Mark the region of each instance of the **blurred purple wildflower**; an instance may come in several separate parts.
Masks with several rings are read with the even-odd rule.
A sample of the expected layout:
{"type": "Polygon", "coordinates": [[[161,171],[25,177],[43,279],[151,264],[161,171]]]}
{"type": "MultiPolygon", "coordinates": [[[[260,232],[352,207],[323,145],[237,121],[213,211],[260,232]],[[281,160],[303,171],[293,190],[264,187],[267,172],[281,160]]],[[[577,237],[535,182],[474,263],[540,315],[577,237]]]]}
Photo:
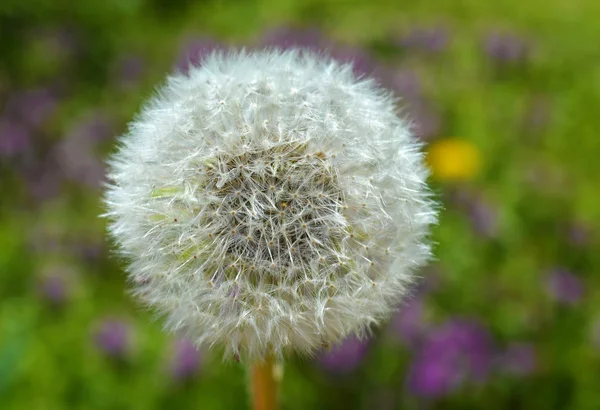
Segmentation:
{"type": "Polygon", "coordinates": [[[118,85],[125,88],[130,88],[136,85],[139,81],[143,74],[145,67],[144,61],[139,55],[129,54],[120,57],[116,62],[114,67],[116,80],[118,85]]]}
{"type": "Polygon", "coordinates": [[[107,319],[102,322],[100,327],[95,334],[95,344],[102,352],[109,356],[117,358],[123,358],[128,352],[131,346],[131,330],[128,324],[121,320],[115,319],[107,319]]]}
{"type": "Polygon", "coordinates": [[[496,31],[487,35],[484,41],[484,49],[486,54],[493,60],[504,63],[510,63],[522,61],[526,58],[529,52],[529,47],[523,39],[513,34],[503,33],[496,31]]]}
{"type": "Polygon", "coordinates": [[[398,93],[400,97],[411,102],[416,102],[421,96],[421,82],[419,77],[415,71],[407,68],[403,68],[394,73],[391,80],[391,87],[398,93]]]}
{"type": "Polygon", "coordinates": [[[402,342],[411,347],[414,347],[418,343],[425,333],[427,327],[424,318],[424,303],[422,298],[418,297],[414,297],[396,313],[391,322],[394,333],[402,342]]]}
{"type": "Polygon", "coordinates": [[[380,80],[383,75],[378,69],[370,55],[366,51],[359,48],[348,45],[338,44],[325,39],[320,32],[315,28],[304,29],[287,27],[279,27],[266,32],[259,41],[259,45],[266,47],[274,47],[285,49],[296,47],[316,51],[326,50],[335,59],[342,62],[351,63],[354,68],[354,72],[357,76],[370,75],[380,80]]]}
{"type": "Polygon", "coordinates": [[[555,268],[546,277],[546,288],[548,293],[556,302],[567,305],[576,305],[581,299],[584,292],[584,285],[580,278],[579,278],[567,270],[562,268],[555,268]]]}
{"type": "Polygon", "coordinates": [[[507,374],[518,376],[525,376],[534,372],[537,366],[537,355],[536,350],[533,344],[524,342],[512,342],[499,357],[499,361],[498,365],[501,371],[507,374]]]}
{"type": "Polygon", "coordinates": [[[48,275],[42,278],[41,279],[38,285],[38,290],[42,298],[54,305],[59,305],[63,303],[66,299],[67,295],[67,288],[65,278],[61,276],[56,274],[51,274],[53,275],[48,275]]]}
{"type": "Polygon", "coordinates": [[[57,152],[59,165],[65,178],[72,181],[78,182],[93,188],[98,188],[104,178],[105,171],[104,166],[100,160],[90,151],[76,147],[76,143],[68,142],[64,142],[58,147],[57,152]]]}
{"type": "Polygon", "coordinates": [[[329,351],[326,352],[321,355],[318,360],[321,367],[330,372],[340,374],[349,373],[359,366],[367,352],[368,348],[368,341],[359,339],[354,337],[351,337],[343,341],[341,345],[335,346],[329,351]]]}
{"type": "Polygon", "coordinates": [[[410,391],[417,396],[440,397],[450,394],[467,382],[485,382],[491,369],[493,357],[493,350],[491,337],[485,328],[476,322],[463,319],[453,319],[444,323],[430,332],[427,336],[413,360],[407,376],[407,384],[410,391]]]}
{"type": "Polygon", "coordinates": [[[195,37],[193,38],[189,38],[185,40],[180,53],[177,59],[176,68],[180,73],[188,74],[190,66],[196,66],[200,64],[205,56],[211,52],[221,47],[217,42],[209,38],[195,37]]]}
{"type": "Polygon", "coordinates": [[[434,264],[432,264],[422,269],[419,273],[420,280],[414,288],[412,296],[405,305],[401,306],[390,322],[392,334],[398,339],[410,348],[414,348],[426,334],[429,329],[429,324],[426,318],[425,309],[426,296],[432,292],[439,288],[441,280],[440,267],[434,264]]]}
{"type": "Polygon", "coordinates": [[[277,27],[266,32],[259,41],[259,45],[263,47],[274,47],[284,49],[296,47],[316,50],[321,47],[322,39],[321,33],[316,28],[304,29],[285,27],[277,27]]]}
{"type": "Polygon", "coordinates": [[[87,144],[92,143],[101,142],[107,139],[113,135],[113,126],[112,122],[108,116],[101,112],[94,112],[87,115],[72,125],[66,138],[80,141],[87,144]]]}
{"type": "Polygon", "coordinates": [[[481,193],[469,189],[463,186],[458,186],[449,191],[449,201],[463,212],[465,212],[473,229],[477,235],[488,238],[492,238],[497,236],[499,232],[498,211],[481,193]]]}
{"type": "Polygon", "coordinates": [[[447,46],[449,42],[449,35],[447,30],[440,26],[435,27],[417,27],[413,28],[401,37],[398,41],[399,45],[407,49],[420,50],[435,53],[443,51],[447,46]]]}
{"type": "Polygon", "coordinates": [[[63,179],[59,169],[53,161],[49,159],[44,159],[46,160],[39,161],[30,168],[23,172],[24,181],[28,191],[32,198],[39,202],[41,202],[53,198],[60,193],[60,190],[63,179]]]}
{"type": "Polygon", "coordinates": [[[59,143],[55,149],[56,160],[66,178],[71,180],[80,182],[94,188],[98,188],[105,176],[105,169],[103,163],[95,151],[97,143],[105,139],[111,135],[112,128],[111,124],[106,117],[100,114],[94,114],[75,124],[64,139],[59,143]]]}
{"type": "Polygon", "coordinates": [[[14,121],[6,120],[0,120],[0,156],[8,157],[12,157],[27,151],[31,146],[31,139],[28,130],[22,125],[14,121]]]}
{"type": "Polygon", "coordinates": [[[430,107],[420,100],[411,104],[409,104],[407,108],[409,121],[412,121],[415,135],[424,140],[428,140],[440,133],[441,124],[441,120],[438,114],[430,107]]]}
{"type": "Polygon", "coordinates": [[[90,157],[88,162],[87,162],[80,168],[81,172],[75,180],[91,188],[99,188],[104,180],[106,171],[103,163],[101,159],[96,157],[90,157]]]}
{"type": "Polygon", "coordinates": [[[450,186],[446,192],[448,196],[447,202],[460,209],[466,208],[469,204],[473,195],[473,191],[466,186],[462,185],[450,186]]]}
{"type": "Polygon", "coordinates": [[[174,352],[171,360],[170,369],[173,378],[177,380],[183,380],[194,376],[198,372],[200,365],[200,355],[195,345],[189,339],[177,339],[174,344],[174,352]]]}
{"type": "Polygon", "coordinates": [[[87,241],[83,240],[85,241],[80,242],[75,245],[77,250],[83,259],[90,262],[99,260],[102,255],[104,251],[104,243],[101,241],[97,241],[97,244],[91,241],[87,241]]]}
{"type": "Polygon", "coordinates": [[[57,99],[53,92],[47,89],[42,88],[19,91],[12,95],[6,105],[5,110],[8,115],[28,126],[36,127],[42,124],[50,118],[56,110],[57,106],[57,99]]]}
{"type": "Polygon", "coordinates": [[[366,76],[370,76],[378,80],[381,80],[380,76],[376,71],[377,66],[369,54],[365,51],[359,48],[353,47],[346,45],[332,45],[330,48],[330,53],[332,57],[341,62],[349,63],[353,64],[354,74],[359,77],[366,76]]]}
{"type": "Polygon", "coordinates": [[[498,233],[498,227],[497,214],[494,208],[489,204],[480,198],[474,198],[468,206],[468,212],[470,221],[475,232],[479,235],[489,238],[496,237],[498,233]]]}

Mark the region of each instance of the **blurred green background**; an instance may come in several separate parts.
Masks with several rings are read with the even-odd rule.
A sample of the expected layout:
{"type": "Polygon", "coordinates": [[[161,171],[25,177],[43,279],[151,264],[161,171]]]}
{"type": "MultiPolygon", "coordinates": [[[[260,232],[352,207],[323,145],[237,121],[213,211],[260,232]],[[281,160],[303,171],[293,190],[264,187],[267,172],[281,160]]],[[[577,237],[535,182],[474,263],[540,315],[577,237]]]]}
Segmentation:
{"type": "Polygon", "coordinates": [[[114,147],[113,142],[168,72],[184,69],[214,47],[300,46],[326,50],[343,61],[354,61],[357,74],[372,76],[402,97],[403,114],[412,118],[416,135],[428,143],[433,188],[445,207],[434,234],[436,261],[420,273],[422,279],[411,300],[368,341],[349,340],[309,361],[290,360],[286,365],[282,389],[283,409],[600,409],[600,313],[598,233],[600,216],[599,174],[600,84],[600,2],[593,0],[516,0],[346,1],[239,0],[225,1],[157,0],[113,0],[78,2],[55,0],[2,0],[0,12],[0,410],[116,409],[247,409],[246,371],[240,364],[223,364],[217,355],[194,349],[189,342],[161,332],[161,324],[128,296],[123,263],[111,254],[100,204],[105,159],[114,147]]]}

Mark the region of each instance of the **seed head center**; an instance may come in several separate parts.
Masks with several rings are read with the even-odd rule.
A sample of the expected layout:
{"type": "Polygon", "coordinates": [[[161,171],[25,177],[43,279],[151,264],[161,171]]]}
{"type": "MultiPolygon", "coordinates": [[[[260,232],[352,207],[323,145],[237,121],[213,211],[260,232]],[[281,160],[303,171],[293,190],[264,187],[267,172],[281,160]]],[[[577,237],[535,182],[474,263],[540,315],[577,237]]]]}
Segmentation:
{"type": "Polygon", "coordinates": [[[204,218],[202,224],[211,241],[222,248],[232,263],[278,273],[291,269],[304,269],[315,262],[322,263],[332,256],[344,235],[346,224],[343,214],[343,195],[332,167],[323,152],[308,152],[307,144],[297,143],[287,143],[265,150],[248,151],[240,155],[219,155],[207,162],[212,165],[206,169],[204,186],[209,200],[209,208],[205,215],[218,215],[204,218]]]}

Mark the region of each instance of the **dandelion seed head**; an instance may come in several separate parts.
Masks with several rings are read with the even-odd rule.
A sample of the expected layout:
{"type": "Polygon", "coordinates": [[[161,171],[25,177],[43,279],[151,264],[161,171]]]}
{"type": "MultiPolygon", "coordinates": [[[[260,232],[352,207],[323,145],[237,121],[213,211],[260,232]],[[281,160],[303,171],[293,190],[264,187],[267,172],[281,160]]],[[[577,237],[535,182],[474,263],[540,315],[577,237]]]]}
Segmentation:
{"type": "Polygon", "coordinates": [[[393,95],[377,87],[371,79],[356,79],[351,66],[301,49],[246,52],[214,52],[187,73],[172,75],[120,139],[119,150],[109,159],[109,182],[105,196],[110,233],[129,263],[128,270],[136,294],[146,304],[165,315],[167,329],[185,333],[196,345],[222,346],[226,356],[256,361],[268,354],[280,357],[287,353],[312,354],[324,344],[336,344],[351,335],[362,336],[373,326],[388,318],[407,291],[415,270],[429,259],[428,227],[436,221],[436,211],[426,184],[427,174],[420,145],[410,133],[408,125],[396,115],[393,95]]]}

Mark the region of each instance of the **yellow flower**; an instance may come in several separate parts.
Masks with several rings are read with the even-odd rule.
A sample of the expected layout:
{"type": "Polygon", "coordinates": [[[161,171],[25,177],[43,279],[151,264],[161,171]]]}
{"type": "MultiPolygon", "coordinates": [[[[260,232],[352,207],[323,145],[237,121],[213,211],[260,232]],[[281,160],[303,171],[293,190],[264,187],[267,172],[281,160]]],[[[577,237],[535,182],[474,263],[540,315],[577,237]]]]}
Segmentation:
{"type": "Polygon", "coordinates": [[[432,143],[429,147],[427,155],[427,161],[434,178],[440,181],[463,181],[473,179],[479,171],[481,163],[480,153],[476,146],[465,140],[458,138],[449,138],[432,143]]]}

